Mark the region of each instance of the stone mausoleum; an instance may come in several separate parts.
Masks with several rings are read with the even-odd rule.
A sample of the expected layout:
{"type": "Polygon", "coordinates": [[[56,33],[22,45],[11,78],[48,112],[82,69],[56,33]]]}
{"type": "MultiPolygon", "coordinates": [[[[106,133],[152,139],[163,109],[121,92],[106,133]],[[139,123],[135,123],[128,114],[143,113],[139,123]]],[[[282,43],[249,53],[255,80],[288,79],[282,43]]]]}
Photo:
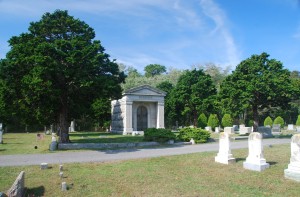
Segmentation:
{"type": "Polygon", "coordinates": [[[164,98],[166,95],[166,93],[162,91],[152,87],[148,85],[145,85],[130,89],[124,92],[122,99],[111,101],[112,109],[112,113],[111,132],[116,133],[130,134],[134,131],[143,131],[148,128],[164,128],[164,98]]]}

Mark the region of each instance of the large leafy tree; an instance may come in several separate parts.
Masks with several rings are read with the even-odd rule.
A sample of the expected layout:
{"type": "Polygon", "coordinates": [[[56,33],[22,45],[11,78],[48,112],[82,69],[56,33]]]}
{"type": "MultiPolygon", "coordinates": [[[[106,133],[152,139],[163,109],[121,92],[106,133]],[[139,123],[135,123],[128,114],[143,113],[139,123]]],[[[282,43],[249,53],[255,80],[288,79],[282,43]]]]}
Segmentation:
{"type": "MultiPolygon", "coordinates": [[[[173,103],[174,111],[180,110],[180,112],[183,117],[180,121],[184,120],[186,125],[191,123],[195,126],[197,126],[198,122],[199,113],[206,111],[211,111],[213,102],[216,94],[216,89],[212,81],[211,77],[203,72],[203,70],[197,70],[195,69],[191,71],[187,71],[182,75],[181,75],[175,88],[173,93],[172,91],[173,103]]],[[[179,116],[176,117],[179,118],[179,116]]]]}
{"type": "Polygon", "coordinates": [[[144,69],[146,78],[147,77],[152,77],[156,75],[159,75],[166,72],[166,67],[162,65],[156,64],[151,64],[147,65],[144,69]]]}
{"type": "Polygon", "coordinates": [[[124,81],[124,74],[120,72],[117,64],[109,59],[109,55],[105,53],[100,41],[94,40],[95,36],[95,31],[84,22],[69,15],[67,11],[58,10],[53,13],[45,13],[42,17],[40,21],[30,23],[29,32],[16,36],[12,37],[9,41],[11,48],[5,59],[1,60],[0,71],[1,98],[0,105],[1,109],[8,111],[12,114],[17,114],[28,122],[36,120],[42,123],[56,122],[58,124],[60,139],[63,142],[69,142],[68,131],[68,124],[71,119],[78,117],[84,113],[90,113],[93,109],[92,104],[95,103],[94,106],[100,106],[99,101],[105,102],[109,99],[115,99],[121,97],[121,88],[119,84],[124,81]]]}
{"type": "Polygon", "coordinates": [[[227,77],[221,85],[221,90],[220,94],[222,99],[222,102],[225,108],[225,112],[230,112],[236,115],[250,108],[252,111],[254,123],[254,128],[256,131],[259,124],[259,110],[276,106],[279,106],[283,108],[288,108],[293,92],[290,79],[290,72],[286,69],[284,69],[282,63],[274,59],[268,59],[269,56],[266,52],[259,55],[254,55],[240,63],[232,74],[227,77]]]}
{"type": "Polygon", "coordinates": [[[174,116],[172,108],[172,95],[171,93],[174,88],[173,84],[168,81],[163,81],[155,87],[167,93],[165,97],[165,102],[164,109],[165,115],[164,113],[165,126],[169,128],[170,128],[174,125],[171,124],[174,124],[173,118],[174,116]]]}

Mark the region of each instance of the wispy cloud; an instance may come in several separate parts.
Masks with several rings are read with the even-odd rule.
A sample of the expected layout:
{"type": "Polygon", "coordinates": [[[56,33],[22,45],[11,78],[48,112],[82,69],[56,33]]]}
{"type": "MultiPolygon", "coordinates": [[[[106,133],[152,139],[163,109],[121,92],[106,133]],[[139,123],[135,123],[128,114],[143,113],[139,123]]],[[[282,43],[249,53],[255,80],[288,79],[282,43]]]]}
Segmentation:
{"type": "Polygon", "coordinates": [[[230,32],[228,27],[226,14],[224,12],[213,0],[201,0],[200,3],[201,6],[205,15],[212,19],[215,25],[215,27],[211,32],[212,35],[217,35],[222,37],[224,41],[226,48],[225,47],[227,58],[228,58],[226,63],[228,64],[235,65],[240,61],[239,55],[237,51],[237,47],[235,43],[234,39],[230,32]]]}
{"type": "MultiPolygon", "coordinates": [[[[117,41],[104,41],[107,45],[104,46],[109,54],[120,62],[138,67],[145,66],[151,63],[157,63],[180,68],[187,68],[193,64],[205,62],[213,62],[219,64],[230,65],[235,65],[239,60],[239,56],[236,44],[228,25],[229,20],[221,7],[212,0],[196,0],[192,1],[178,0],[128,0],[124,1],[116,0],[39,0],[27,0],[25,4],[23,0],[0,0],[1,13],[0,17],[5,15],[19,19],[26,18],[32,21],[38,20],[46,12],[51,12],[57,9],[67,10],[76,17],[82,17],[87,18],[100,26],[93,27],[98,35],[100,31],[108,40],[112,40],[111,34],[116,32],[108,32],[102,33],[103,29],[100,21],[104,18],[108,20],[112,20],[111,26],[116,26],[117,31],[120,31],[118,36],[124,38],[117,41]],[[132,43],[123,41],[131,39],[132,43]]],[[[100,40],[105,39],[100,36],[100,40]]]]}

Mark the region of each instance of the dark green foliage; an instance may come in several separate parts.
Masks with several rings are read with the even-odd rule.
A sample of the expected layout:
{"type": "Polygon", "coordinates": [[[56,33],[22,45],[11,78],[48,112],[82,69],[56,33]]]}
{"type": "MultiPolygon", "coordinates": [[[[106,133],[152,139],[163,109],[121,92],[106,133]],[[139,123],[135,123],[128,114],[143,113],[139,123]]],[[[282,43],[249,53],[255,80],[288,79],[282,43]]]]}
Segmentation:
{"type": "Polygon", "coordinates": [[[213,103],[216,93],[216,89],[212,81],[211,77],[203,72],[203,70],[197,70],[195,69],[191,71],[187,70],[179,79],[177,84],[172,94],[173,105],[172,103],[174,113],[177,114],[177,118],[181,121],[181,124],[188,125],[193,124],[196,128],[198,123],[199,111],[211,111],[213,103]]]}
{"type": "Polygon", "coordinates": [[[254,125],[254,121],[253,120],[249,120],[248,123],[249,124],[246,126],[251,127],[254,125]]]}
{"type": "Polygon", "coordinates": [[[205,128],[207,125],[207,118],[205,114],[203,113],[201,113],[198,119],[198,128],[205,128]]]}
{"type": "Polygon", "coordinates": [[[230,111],[233,116],[235,117],[245,112],[245,110],[252,112],[254,123],[254,131],[256,131],[259,124],[259,110],[268,109],[271,107],[280,107],[284,109],[287,109],[294,93],[290,78],[290,72],[284,68],[281,62],[274,59],[268,59],[269,56],[266,52],[259,55],[253,55],[249,58],[243,61],[236,67],[235,71],[225,79],[221,85],[220,95],[221,95],[223,106],[225,106],[225,111],[230,111]]]}
{"type": "Polygon", "coordinates": [[[144,69],[146,78],[147,77],[152,77],[156,75],[159,75],[166,72],[166,67],[158,64],[149,64],[151,65],[147,65],[144,69]]]}
{"type": "Polygon", "coordinates": [[[175,122],[173,118],[172,105],[172,100],[170,98],[172,97],[171,92],[174,88],[173,84],[168,81],[164,81],[160,83],[155,87],[157,88],[165,92],[166,92],[165,101],[165,112],[164,116],[165,120],[165,126],[166,128],[170,128],[175,125],[175,122]]]}
{"type": "Polygon", "coordinates": [[[180,129],[180,133],[179,133],[178,137],[180,140],[188,142],[189,141],[193,138],[194,139],[196,143],[203,143],[207,142],[210,137],[210,132],[207,131],[203,129],[199,128],[195,128],[185,127],[187,128],[180,129]]]}
{"type": "Polygon", "coordinates": [[[210,114],[208,121],[207,126],[211,126],[211,127],[214,131],[214,128],[219,126],[219,121],[217,115],[218,114],[210,114]]]}
{"type": "Polygon", "coordinates": [[[166,141],[171,140],[175,140],[176,138],[175,134],[170,131],[172,130],[166,129],[158,128],[160,129],[153,128],[149,128],[144,131],[144,140],[147,141],[168,142],[166,141]]]}
{"type": "Polygon", "coordinates": [[[84,114],[104,116],[96,119],[106,119],[108,108],[103,105],[113,99],[121,98],[121,89],[120,85],[124,80],[124,73],[119,71],[118,65],[114,62],[110,60],[99,40],[95,40],[95,31],[84,22],[69,15],[67,11],[62,11],[58,10],[53,13],[45,13],[40,21],[30,23],[29,32],[17,36],[13,36],[9,41],[11,48],[5,59],[0,61],[0,93],[1,97],[0,106],[0,111],[8,112],[9,115],[15,114],[27,124],[31,124],[36,121],[44,124],[48,124],[56,123],[60,129],[60,140],[63,142],[69,142],[68,133],[68,128],[70,120],[78,118],[84,114]],[[102,114],[93,114],[93,110],[103,109],[106,111],[102,114]]]}
{"type": "Polygon", "coordinates": [[[224,114],[223,118],[222,119],[222,126],[225,127],[231,127],[233,124],[233,120],[230,114],[224,114]]]}
{"type": "Polygon", "coordinates": [[[273,121],[269,115],[264,121],[264,126],[268,126],[266,125],[272,126],[273,125],[273,121]]]}
{"type": "Polygon", "coordinates": [[[279,117],[276,117],[273,124],[280,124],[281,128],[285,127],[284,126],[284,119],[282,117],[278,116],[279,117]]]}
{"type": "Polygon", "coordinates": [[[296,122],[297,127],[298,126],[300,126],[300,116],[299,114],[296,122]]]}

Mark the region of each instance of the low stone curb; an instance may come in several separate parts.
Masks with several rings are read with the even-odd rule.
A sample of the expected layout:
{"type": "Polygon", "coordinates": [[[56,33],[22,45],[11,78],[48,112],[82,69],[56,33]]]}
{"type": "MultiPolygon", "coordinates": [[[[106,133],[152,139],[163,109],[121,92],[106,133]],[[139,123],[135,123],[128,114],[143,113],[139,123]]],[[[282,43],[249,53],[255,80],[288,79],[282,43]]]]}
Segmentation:
{"type": "MultiPolygon", "coordinates": [[[[156,142],[138,142],[134,143],[59,143],[58,145],[58,149],[61,150],[68,150],[87,149],[105,149],[124,148],[143,147],[147,146],[151,146],[166,145],[156,142]]],[[[193,143],[189,142],[179,142],[171,144],[167,143],[167,145],[190,145],[193,143]]]]}

